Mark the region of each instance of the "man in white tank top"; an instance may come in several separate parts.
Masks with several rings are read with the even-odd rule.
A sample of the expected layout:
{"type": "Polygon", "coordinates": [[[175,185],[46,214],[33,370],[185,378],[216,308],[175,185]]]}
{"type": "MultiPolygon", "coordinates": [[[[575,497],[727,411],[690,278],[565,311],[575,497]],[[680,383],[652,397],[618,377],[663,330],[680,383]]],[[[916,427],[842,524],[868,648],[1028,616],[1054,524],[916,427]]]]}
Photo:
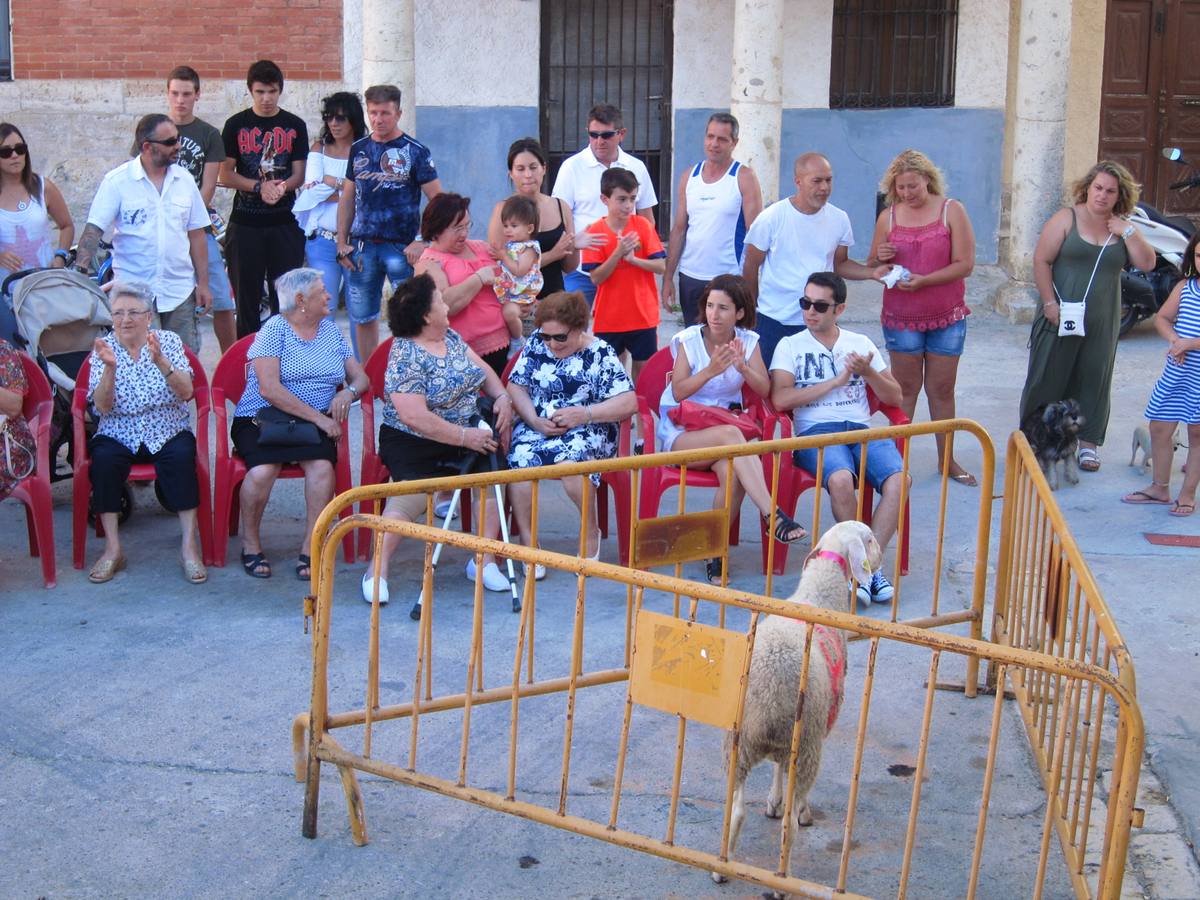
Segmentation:
{"type": "Polygon", "coordinates": [[[762,209],[763,202],[757,177],[749,167],[733,160],[733,153],[738,141],[738,120],[729,113],[715,113],[708,119],[704,140],[705,160],[689,168],[679,180],[677,205],[669,239],[667,266],[662,289],[662,305],[668,312],[675,308],[674,277],[678,271],[678,299],[685,325],[696,324],[699,313],[697,306],[699,296],[707,282],[720,274],[740,274],[744,234],[762,209]]]}

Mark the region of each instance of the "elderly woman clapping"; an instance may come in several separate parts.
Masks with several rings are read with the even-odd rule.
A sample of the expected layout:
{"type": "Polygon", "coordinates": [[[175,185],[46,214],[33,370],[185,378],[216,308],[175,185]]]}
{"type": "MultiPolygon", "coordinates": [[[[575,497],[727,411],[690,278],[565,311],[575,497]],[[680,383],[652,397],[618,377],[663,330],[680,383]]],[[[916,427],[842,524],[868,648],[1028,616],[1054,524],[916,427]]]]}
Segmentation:
{"type": "Polygon", "coordinates": [[[195,468],[196,442],[189,423],[188,402],[193,396],[192,372],[179,337],[174,332],[150,329],[152,295],[147,285],[118,282],[110,292],[114,332],[95,341],[90,361],[88,399],[100,415],[97,431],[90,443],[92,502],[105,531],[105,549],[88,574],[92,583],[109,582],[126,564],[117,529],[123,488],[134,462],[153,462],[164,507],[178,514],[182,529],[181,557],[184,575],[190,583],[201,584],[208,578],[197,546],[196,521],[199,494],[195,468]]]}
{"type": "MultiPolygon", "coordinates": [[[[387,302],[388,323],[394,339],[388,358],[384,384],[387,399],[379,435],[379,453],[394,482],[459,474],[473,466],[479,454],[490,454],[509,441],[513,409],[498,376],[449,325],[449,308],[431,275],[418,275],[400,284],[387,302]],[[495,431],[479,425],[478,403],[481,391],[494,401],[495,431]]],[[[382,515],[402,521],[417,521],[426,511],[426,494],[411,494],[389,498],[382,515]]],[[[380,603],[390,600],[387,579],[389,560],[399,539],[390,532],[383,537],[378,592],[380,603]]],[[[482,582],[489,590],[502,591],[509,587],[491,555],[485,555],[482,582]]],[[[362,577],[362,597],[372,603],[375,592],[374,564],[362,577]]],[[[494,538],[499,530],[495,507],[489,504],[485,534],[494,538]]],[[[475,580],[477,568],[473,558],[466,567],[466,577],[475,580]]],[[[409,613],[414,620],[420,617],[420,599],[409,613]]]]}
{"type": "MultiPolygon", "coordinates": [[[[534,316],[537,328],[511,373],[508,389],[520,418],[515,430],[508,461],[512,469],[611,458],[617,453],[618,424],[636,412],[636,397],[631,381],[611,346],[587,331],[588,311],[586,300],[580,292],[559,292],[543,298],[534,316]]],[[[587,557],[598,558],[600,537],[596,514],[595,491],[600,476],[577,476],[563,479],[563,485],[573,503],[582,510],[584,491],[589,491],[588,520],[584,525],[587,557]]],[[[518,526],[527,539],[531,533],[532,481],[511,484],[510,497],[518,526]]]]}
{"type": "Polygon", "coordinates": [[[246,355],[251,364],[246,386],[237,407],[230,434],[248,470],[240,491],[243,526],[242,565],[247,574],[257,578],[271,577],[271,567],[261,548],[260,525],[269,495],[283,464],[298,463],[305,473],[306,524],[295,571],[298,579],[309,581],[311,561],[308,550],[315,519],[334,494],[337,445],[350,405],[366,391],[369,381],[336,325],[328,318],[330,299],[319,270],[299,267],[284,274],[275,282],[281,313],[265,321],[246,355]],[[291,443],[267,440],[261,427],[281,414],[313,425],[291,443]]]}

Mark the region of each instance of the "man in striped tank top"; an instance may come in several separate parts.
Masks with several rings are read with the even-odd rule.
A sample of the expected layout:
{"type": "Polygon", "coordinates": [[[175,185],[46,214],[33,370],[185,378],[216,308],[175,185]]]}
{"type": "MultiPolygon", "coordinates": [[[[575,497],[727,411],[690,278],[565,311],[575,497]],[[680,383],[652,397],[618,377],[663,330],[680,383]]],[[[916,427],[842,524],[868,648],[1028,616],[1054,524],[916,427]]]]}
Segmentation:
{"type": "Polygon", "coordinates": [[[704,287],[713,278],[722,274],[741,274],[742,245],[745,233],[764,205],[756,174],[747,166],[732,159],[739,132],[738,120],[729,113],[715,113],[708,119],[704,140],[705,159],[692,167],[680,178],[676,211],[669,238],[667,266],[662,288],[662,305],[668,311],[675,309],[674,277],[678,271],[678,304],[682,309],[685,326],[698,322],[698,298],[704,287]]]}

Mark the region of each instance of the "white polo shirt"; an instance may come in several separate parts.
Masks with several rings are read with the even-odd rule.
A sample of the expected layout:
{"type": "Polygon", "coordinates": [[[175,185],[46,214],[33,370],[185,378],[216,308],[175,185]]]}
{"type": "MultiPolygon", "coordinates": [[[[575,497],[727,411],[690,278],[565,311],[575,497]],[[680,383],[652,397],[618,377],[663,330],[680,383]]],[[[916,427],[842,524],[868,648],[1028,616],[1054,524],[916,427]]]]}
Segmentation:
{"type": "Polygon", "coordinates": [[[161,194],[148,178],[138,156],[105,174],[89,210],[87,222],[105,231],[114,227],[113,271],[117,278],[143,281],[154,290],[157,309],[161,312],[172,311],[184,302],[196,287],[196,279],[190,253],[189,231],[206,228],[211,221],[193,177],[179,164],[173,164],[166,170],[161,194]]]}
{"type": "MultiPolygon", "coordinates": [[[[581,231],[608,213],[601,200],[600,189],[601,177],[607,166],[600,162],[588,146],[578,153],[564,160],[558,172],[551,196],[562,199],[572,209],[575,231],[581,231]]],[[[642,161],[618,147],[618,157],[610,166],[627,169],[632,172],[639,183],[636,206],[639,210],[655,206],[658,201],[647,169],[642,161]]]]}

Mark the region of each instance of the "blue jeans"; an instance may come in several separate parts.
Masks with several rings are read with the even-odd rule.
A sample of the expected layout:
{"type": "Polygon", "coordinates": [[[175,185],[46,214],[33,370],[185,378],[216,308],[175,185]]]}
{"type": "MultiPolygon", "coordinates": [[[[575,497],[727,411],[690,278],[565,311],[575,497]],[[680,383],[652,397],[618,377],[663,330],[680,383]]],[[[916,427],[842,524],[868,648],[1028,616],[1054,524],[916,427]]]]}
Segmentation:
{"type": "Polygon", "coordinates": [[[354,267],[348,274],[348,284],[347,307],[351,321],[358,325],[376,320],[380,313],[384,277],[386,276],[393,289],[414,273],[404,254],[405,244],[397,242],[379,242],[351,239],[355,249],[351,257],[354,267]]]}
{"type": "MultiPolygon", "coordinates": [[[[883,483],[903,469],[902,457],[894,441],[886,439],[867,442],[866,480],[877,492],[881,492],[883,483]]],[[[824,486],[828,487],[828,479],[836,471],[849,470],[856,479],[859,471],[862,449],[862,444],[825,446],[823,469],[824,486]]],[[[867,429],[869,425],[848,421],[820,423],[807,429],[797,436],[806,436],[837,433],[867,429]]],[[[794,451],[793,458],[796,465],[815,475],[817,467],[818,451],[815,447],[794,451]]]]}
{"type": "MultiPolygon", "coordinates": [[[[349,272],[339,264],[336,258],[336,244],[332,239],[316,236],[306,240],[306,261],[308,266],[321,272],[324,286],[331,298],[329,319],[334,321],[334,311],[337,307],[339,298],[344,290],[348,291],[349,272]]],[[[350,334],[352,347],[357,360],[358,356],[356,329],[350,328],[350,334]]]]}
{"type": "Polygon", "coordinates": [[[778,344],[784,337],[788,337],[806,330],[806,326],[802,324],[794,325],[787,325],[779,322],[759,312],[756,317],[755,331],[759,334],[759,346],[765,366],[770,371],[774,352],[778,344]]]}
{"type": "Polygon", "coordinates": [[[212,311],[234,311],[235,305],[220,245],[215,236],[210,231],[207,235],[208,277],[209,288],[212,295],[212,311]]]}
{"type": "Polygon", "coordinates": [[[564,273],[564,290],[569,291],[577,291],[583,294],[590,309],[594,304],[596,292],[596,286],[586,272],[576,268],[575,271],[564,273]]]}

